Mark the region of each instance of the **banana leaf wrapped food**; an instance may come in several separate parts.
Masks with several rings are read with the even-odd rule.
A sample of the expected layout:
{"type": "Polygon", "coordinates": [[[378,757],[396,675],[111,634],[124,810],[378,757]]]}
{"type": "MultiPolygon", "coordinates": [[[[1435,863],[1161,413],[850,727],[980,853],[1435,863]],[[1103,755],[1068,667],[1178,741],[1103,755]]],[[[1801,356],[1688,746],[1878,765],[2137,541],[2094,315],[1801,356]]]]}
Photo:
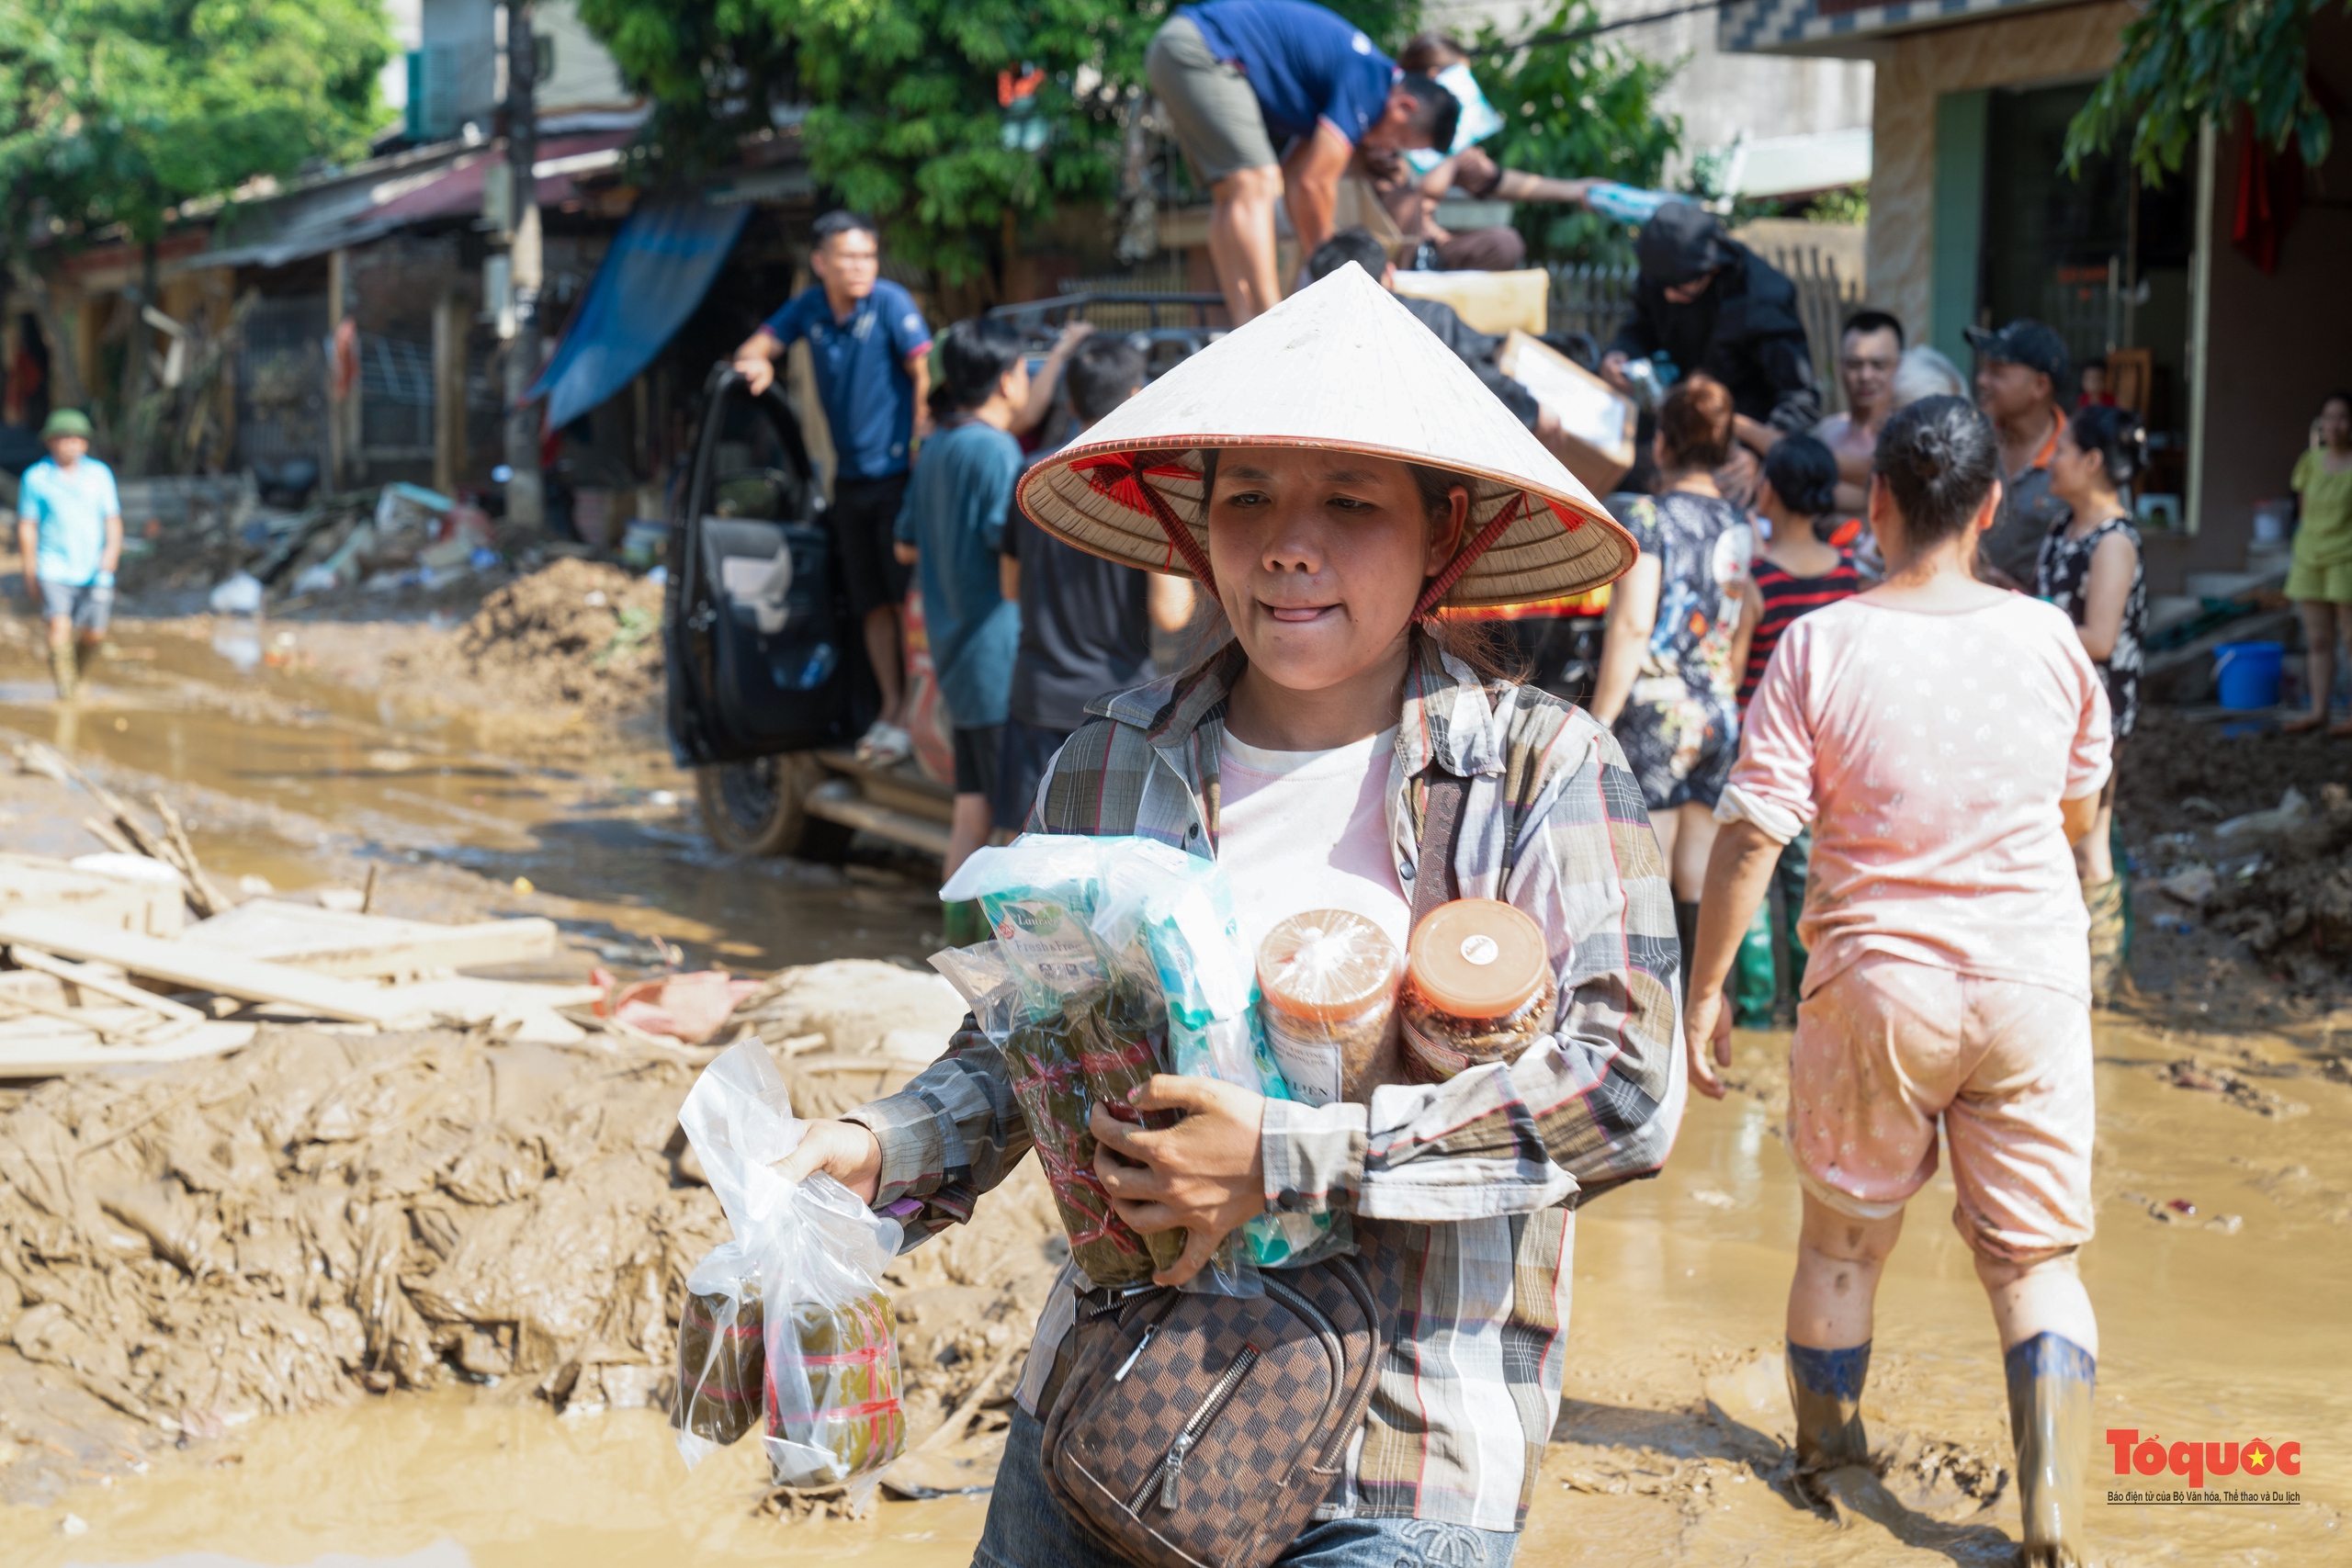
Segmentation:
{"type": "Polygon", "coordinates": [[[798,1301],[778,1317],[769,1347],[768,1450],[775,1483],[803,1488],[836,1485],[888,1463],[903,1450],[906,1437],[895,1343],[895,1308],[879,1290],[841,1303],[798,1301]]]}
{"type": "Polygon", "coordinates": [[[679,1323],[677,1348],[678,1393],[671,1412],[672,1427],[722,1447],[739,1440],[761,1423],[766,1380],[763,1315],[758,1273],[737,1243],[729,1241],[714,1249],[691,1275],[679,1323]]]}
{"type": "Polygon", "coordinates": [[[1158,1071],[1162,1034],[1148,994],[1123,976],[1083,992],[1065,994],[1052,1010],[1030,1015],[1012,1027],[1001,1047],[1023,1115],[1070,1242],[1073,1260],[1093,1285],[1106,1287],[1140,1282],[1181,1258],[1185,1237],[1181,1229],[1141,1237],[1119,1218],[1094,1167],[1098,1143],[1088,1127],[1091,1108],[1100,1101],[1123,1120],[1136,1120],[1127,1099],[1158,1071]]]}

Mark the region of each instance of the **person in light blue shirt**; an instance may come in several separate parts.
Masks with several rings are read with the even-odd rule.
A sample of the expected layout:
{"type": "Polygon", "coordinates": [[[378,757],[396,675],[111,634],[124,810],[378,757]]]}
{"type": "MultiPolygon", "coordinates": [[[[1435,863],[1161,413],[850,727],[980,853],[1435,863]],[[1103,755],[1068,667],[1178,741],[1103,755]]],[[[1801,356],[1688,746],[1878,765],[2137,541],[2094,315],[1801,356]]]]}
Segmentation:
{"type": "Polygon", "coordinates": [[[955,761],[953,816],[942,881],[988,840],[992,824],[991,795],[998,788],[999,756],[1020,636],[1019,606],[1002,592],[999,558],[1016,481],[1027,463],[1011,429],[1027,403],[1030,379],[1021,333],[1008,321],[980,318],[956,322],[941,338],[936,355],[945,395],[954,411],[922,446],[895,529],[898,559],[915,567],[930,649],[951,723],[955,761]]]}
{"type": "Polygon", "coordinates": [[[27,468],[20,482],[18,535],[28,597],[40,604],[47,624],[52,671],[61,701],[74,697],[82,674],[99,654],[109,618],[123,535],[120,507],[114,474],[105,463],[88,455],[92,426],[82,412],[66,409],[52,412],[40,433],[50,456],[27,468]]]}

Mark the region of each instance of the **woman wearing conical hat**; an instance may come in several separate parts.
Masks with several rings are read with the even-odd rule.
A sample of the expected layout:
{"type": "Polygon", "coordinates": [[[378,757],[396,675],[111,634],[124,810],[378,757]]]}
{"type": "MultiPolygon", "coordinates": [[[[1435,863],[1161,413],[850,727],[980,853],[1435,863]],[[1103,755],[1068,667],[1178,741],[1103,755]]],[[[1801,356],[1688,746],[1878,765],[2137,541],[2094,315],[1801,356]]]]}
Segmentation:
{"type": "MultiPolygon", "coordinates": [[[[1353,265],[1295,296],[1180,366],[1023,478],[1018,502],[1038,526],[1108,559],[1193,576],[1221,604],[1232,638],[1189,671],[1101,701],[1054,761],[1029,823],[1037,831],[1152,837],[1222,863],[1251,947],[1286,916],[1337,907],[1372,920],[1403,951],[1419,881],[1460,897],[1507,900],[1540,928],[1557,1000],[1521,1051],[1437,1082],[1410,1081],[1393,1040],[1327,1104],[1272,1100],[1207,1079],[1160,1077],[1138,1106],[1186,1113],[1169,1132],[1131,1134],[1098,1112],[1093,1132],[1137,1164],[1097,1164],[1123,1215],[1143,1233],[1183,1226],[1192,1244],[1163,1283],[1189,1278],[1225,1234],[1259,1212],[1345,1213],[1384,1304],[1385,1364],[1363,1433],[1326,1507],[1283,1562],[1508,1563],[1555,1416],[1565,1361],[1574,1206],[1600,1187],[1656,1171],[1670,1148],[1686,1092],[1677,1038],[1675,924],[1657,844],[1617,742],[1582,710],[1488,671],[1438,608],[1558,598],[1611,581],[1634,560],[1633,540],[1442,344],[1353,265]],[[1420,864],[1424,833],[1441,843],[1451,818],[1451,857],[1420,864]]],[[[1027,1146],[999,1055],[973,1033],[899,1094],[815,1127],[787,1172],[823,1167],[922,1235],[964,1219],[1027,1146]]],[[[1077,1308],[1065,1289],[1044,1313],[977,1562],[988,1568],[1069,1568],[1111,1561],[1057,1505],[1039,1469],[1036,1403],[1077,1308]]]]}

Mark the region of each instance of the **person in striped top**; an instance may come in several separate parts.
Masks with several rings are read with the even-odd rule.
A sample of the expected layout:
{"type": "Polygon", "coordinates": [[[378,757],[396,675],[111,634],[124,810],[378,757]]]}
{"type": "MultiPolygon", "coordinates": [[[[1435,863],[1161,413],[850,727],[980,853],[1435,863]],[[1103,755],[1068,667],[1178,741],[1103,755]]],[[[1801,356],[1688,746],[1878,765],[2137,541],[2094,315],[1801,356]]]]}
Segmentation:
{"type": "MultiPolygon", "coordinates": [[[[1757,506],[1770,526],[1769,545],[1751,566],[1734,645],[1735,666],[1743,671],[1736,697],[1743,718],[1784,631],[1799,617],[1859,592],[1865,585],[1849,553],[1821,539],[1820,527],[1836,507],[1840,469],[1831,448],[1815,437],[1799,434],[1781,439],[1767,456],[1757,506]]],[[[1744,942],[1737,1005],[1743,1024],[1768,1026],[1783,995],[1792,1000],[1801,994],[1807,953],[1796,933],[1810,868],[1811,834],[1807,829],[1782,847],[1764,904],[1759,906],[1744,942]],[[1785,955],[1778,964],[1745,956],[1759,948],[1785,955]]]]}
{"type": "Polygon", "coordinates": [[[1735,666],[1744,671],[1736,699],[1743,712],[1750,701],[1783,631],[1797,617],[1859,592],[1863,586],[1849,554],[1819,540],[1815,520],[1834,509],[1838,474],[1836,459],[1826,446],[1813,436],[1784,437],[1768,457],[1757,507],[1771,527],[1769,545],[1752,566],[1735,642],[1735,666]]]}

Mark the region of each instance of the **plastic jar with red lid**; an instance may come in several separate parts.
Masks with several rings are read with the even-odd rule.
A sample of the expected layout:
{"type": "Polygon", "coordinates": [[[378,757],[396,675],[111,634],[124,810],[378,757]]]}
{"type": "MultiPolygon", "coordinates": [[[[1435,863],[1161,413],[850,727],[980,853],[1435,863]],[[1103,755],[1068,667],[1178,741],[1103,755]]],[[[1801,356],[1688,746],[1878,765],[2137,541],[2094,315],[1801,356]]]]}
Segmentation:
{"type": "Polygon", "coordinates": [[[1409,939],[1405,983],[1398,1002],[1407,1069],[1419,1082],[1442,1082],[1474,1066],[1513,1059],[1550,1029],[1556,993],[1550,957],[1542,930],[1532,919],[1509,903],[1488,899],[1463,899],[1443,904],[1422,919],[1409,939]]]}

